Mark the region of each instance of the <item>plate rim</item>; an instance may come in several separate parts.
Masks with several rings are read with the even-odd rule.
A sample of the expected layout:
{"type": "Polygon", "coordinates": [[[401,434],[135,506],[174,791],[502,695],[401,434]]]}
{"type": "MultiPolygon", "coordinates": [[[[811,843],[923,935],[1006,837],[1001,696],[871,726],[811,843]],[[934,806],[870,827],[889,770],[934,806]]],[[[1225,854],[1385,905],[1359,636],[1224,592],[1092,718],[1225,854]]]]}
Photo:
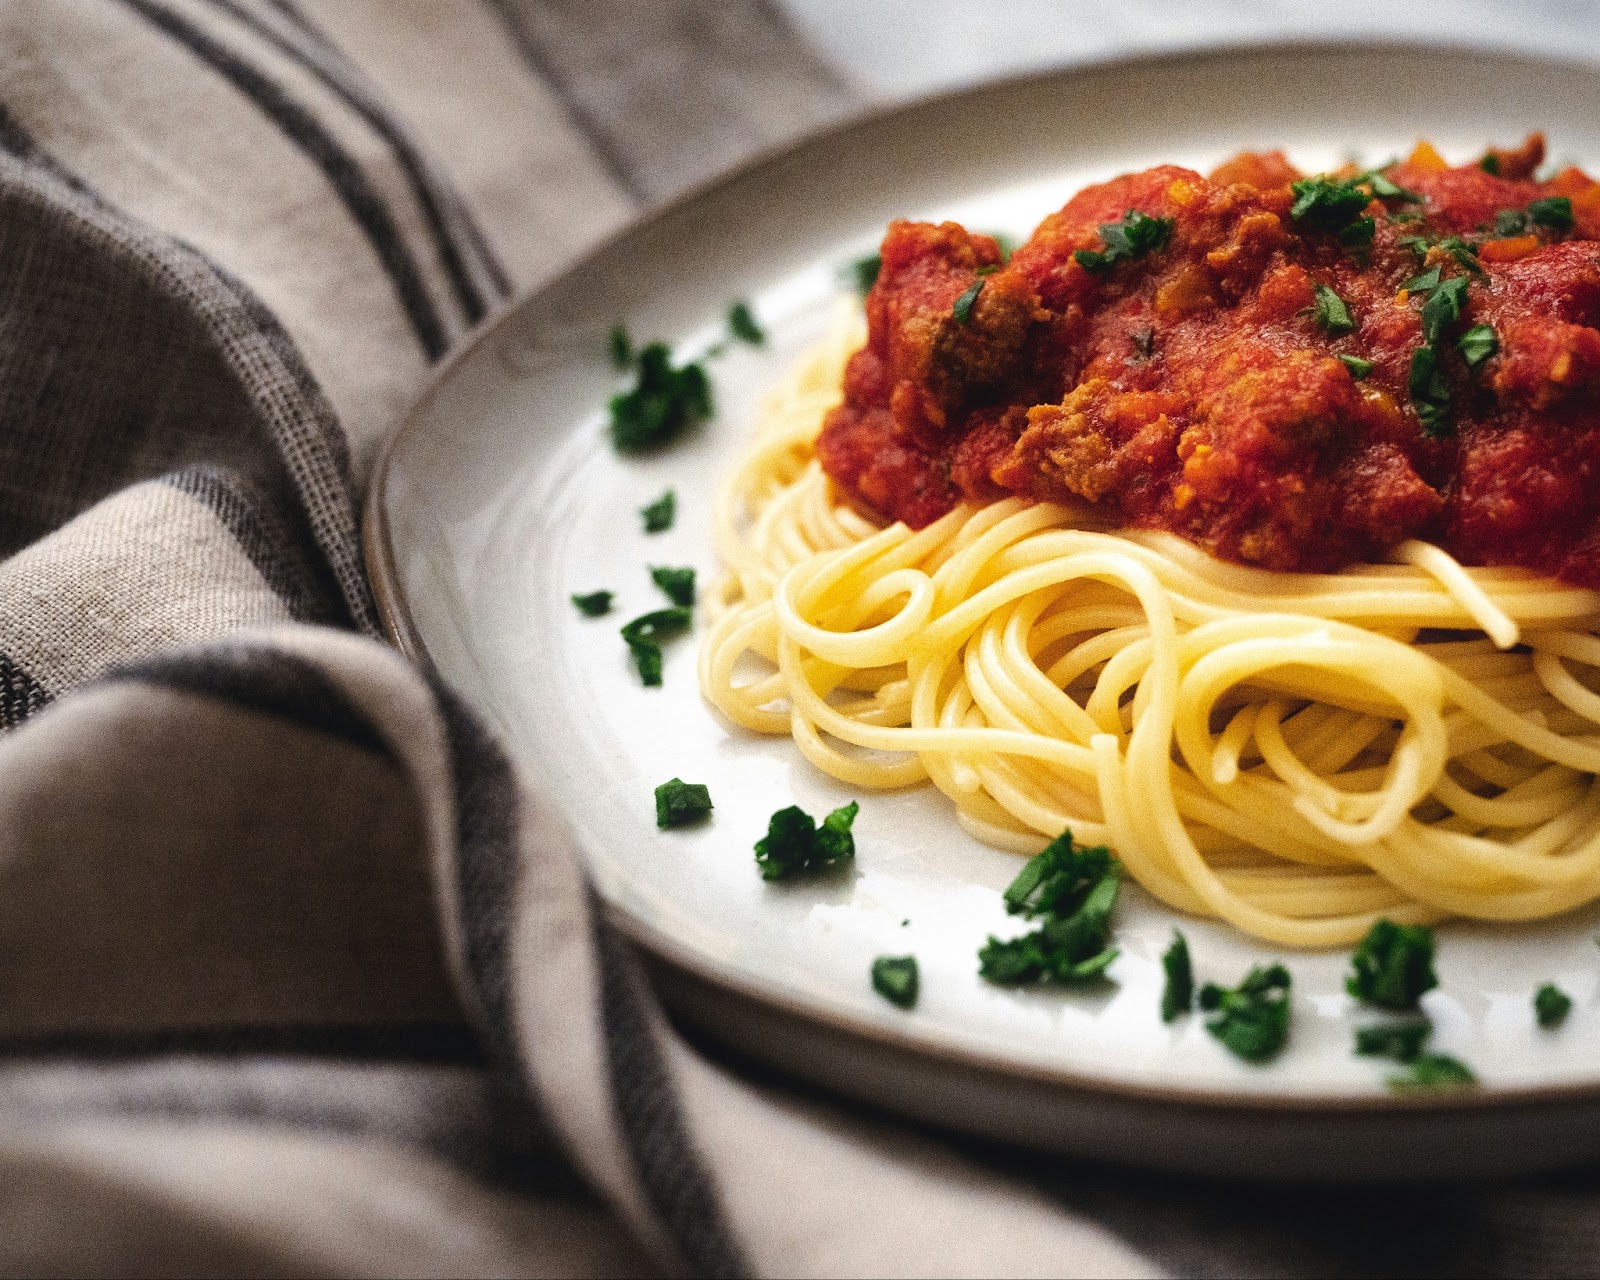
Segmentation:
{"type": "MultiPolygon", "coordinates": [[[[426,407],[464,363],[520,314],[582,273],[597,259],[726,188],[759,176],[763,170],[796,162],[850,134],[900,123],[961,103],[976,107],[987,99],[1026,94],[1054,83],[1159,71],[1163,66],[1240,61],[1273,56],[1311,58],[1362,55],[1474,58],[1588,74],[1600,82],[1600,61],[1490,45],[1478,40],[1293,39],[1225,42],[1189,50],[1133,53],[993,78],[871,107],[789,142],[765,148],[632,218],[587,248],[568,266],[516,294],[469,331],[430,374],[425,385],[379,446],[362,509],[360,543],[383,636],[405,657],[433,675],[440,675],[405,597],[396,565],[393,531],[386,509],[394,461],[421,425],[426,407]]],[[[734,992],[783,1017],[872,1042],[878,1047],[935,1060],[944,1067],[1050,1087],[1077,1096],[1103,1096],[1219,1115],[1327,1117],[1396,1114],[1466,1114],[1600,1102],[1600,1082],[1322,1096],[1311,1094],[1238,1094],[1215,1088],[1184,1089],[1109,1079],[1043,1063],[1020,1061],[996,1049],[943,1041],[811,1003],[774,983],[702,954],[601,896],[605,919],[660,960],[702,982],[734,992]]],[[[523,771],[522,780],[543,800],[550,800],[536,777],[523,771]]]]}

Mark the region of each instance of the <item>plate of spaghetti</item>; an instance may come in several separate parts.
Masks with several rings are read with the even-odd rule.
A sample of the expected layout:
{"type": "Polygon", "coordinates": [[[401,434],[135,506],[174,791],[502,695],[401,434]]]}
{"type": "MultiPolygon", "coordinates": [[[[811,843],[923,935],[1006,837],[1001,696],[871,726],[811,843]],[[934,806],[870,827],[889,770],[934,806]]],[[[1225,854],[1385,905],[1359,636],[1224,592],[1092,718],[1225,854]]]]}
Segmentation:
{"type": "Polygon", "coordinates": [[[1457,50],[1293,48],[1133,62],[975,89],[862,121],[755,165],[639,224],[503,318],[446,369],[388,448],[369,506],[369,553],[390,633],[469,696],[507,739],[619,925],[652,955],[662,991],[684,1022],[789,1074],[939,1123],[1073,1153],[1212,1172],[1337,1177],[1511,1171],[1582,1159],[1600,1133],[1600,190],[1600,76],[1581,68],[1457,50]]]}

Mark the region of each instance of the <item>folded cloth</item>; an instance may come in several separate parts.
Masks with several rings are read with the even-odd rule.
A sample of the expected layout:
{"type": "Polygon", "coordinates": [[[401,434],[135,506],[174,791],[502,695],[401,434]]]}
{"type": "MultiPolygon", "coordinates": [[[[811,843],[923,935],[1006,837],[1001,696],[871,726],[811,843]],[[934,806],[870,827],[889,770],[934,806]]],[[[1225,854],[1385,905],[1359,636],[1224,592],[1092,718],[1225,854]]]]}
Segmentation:
{"type": "MultiPolygon", "coordinates": [[[[357,512],[376,444],[460,336],[678,177],[662,157],[632,171],[592,135],[608,105],[590,63],[550,69],[549,50],[575,40],[591,7],[434,0],[12,0],[0,10],[0,1135],[0,1270],[19,1273],[484,1274],[1150,1274],[1167,1265],[1211,1273],[1547,1268],[1582,1257],[1593,1197],[1463,1192],[1408,1199],[1216,1189],[1085,1169],[952,1140],[742,1074],[680,1039],[510,760],[467,706],[380,643],[361,562],[357,512]],[[1375,1225],[1364,1244],[1341,1238],[1350,1212],[1375,1225]],[[1545,1223],[1533,1244],[1509,1226],[1545,1223]]],[[[798,75],[825,116],[845,98],[763,6],[613,4],[607,56],[631,29],[674,48],[704,32],[753,85],[798,75]]]]}

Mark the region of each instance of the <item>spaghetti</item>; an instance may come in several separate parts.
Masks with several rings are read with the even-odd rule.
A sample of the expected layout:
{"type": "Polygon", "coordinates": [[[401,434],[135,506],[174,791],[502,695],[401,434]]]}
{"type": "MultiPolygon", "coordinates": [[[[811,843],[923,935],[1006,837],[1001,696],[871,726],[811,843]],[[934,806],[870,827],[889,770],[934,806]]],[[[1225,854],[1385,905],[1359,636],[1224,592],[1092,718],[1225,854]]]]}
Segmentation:
{"type": "Polygon", "coordinates": [[[857,788],[895,789],[932,781],[977,839],[1028,855],[1069,827],[1080,841],[1108,843],[1141,886],[1177,910],[1218,917],[1279,945],[1330,946],[1352,943],[1379,917],[1419,923],[1451,916],[1524,921],[1567,911],[1600,895],[1600,594],[1516,568],[1466,568],[1435,545],[1406,541],[1388,563],[1358,565],[1337,573],[1284,573],[1222,562],[1167,532],[1114,530],[1090,507],[1008,498],[979,507],[965,502],[921,529],[873,523],[845,502],[814,459],[814,441],[863,333],[853,317],[799,363],[771,396],[751,443],[721,488],[716,515],[717,547],[728,568],[699,658],[703,696],[736,724],[763,734],[788,734],[816,768],[857,788]]]}

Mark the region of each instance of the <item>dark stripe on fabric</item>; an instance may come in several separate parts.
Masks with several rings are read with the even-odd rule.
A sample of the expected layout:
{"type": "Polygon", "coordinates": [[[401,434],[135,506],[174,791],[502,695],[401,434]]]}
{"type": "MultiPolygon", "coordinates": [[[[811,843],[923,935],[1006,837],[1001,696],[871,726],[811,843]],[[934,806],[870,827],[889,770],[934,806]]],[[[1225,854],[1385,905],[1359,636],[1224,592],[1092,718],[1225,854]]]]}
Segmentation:
{"type": "Polygon", "coordinates": [[[393,153],[422,212],[465,319],[475,325],[487,315],[487,305],[464,260],[463,249],[473,252],[501,299],[509,294],[509,283],[466,209],[452,196],[399,125],[384,109],[374,92],[359,81],[359,74],[327,37],[302,19],[296,24],[318,48],[320,58],[299,47],[234,0],[206,0],[213,8],[225,13],[307,71],[354,112],[383,139],[393,153]],[[458,243],[447,220],[447,213],[461,224],[465,244],[458,243]],[[338,65],[342,74],[336,74],[330,63],[338,65]]]}
{"type": "MultiPolygon", "coordinates": [[[[109,243],[128,268],[135,270],[194,315],[251,402],[301,505],[312,536],[336,582],[351,622],[369,637],[381,634],[358,542],[354,484],[347,444],[331,404],[282,325],[251,289],[187,243],[154,231],[118,210],[38,147],[0,106],[0,148],[23,162],[21,182],[33,197],[92,228],[97,240],[109,243]]],[[[121,479],[127,485],[150,477],[135,469],[121,479]]],[[[56,526],[40,524],[38,537],[56,526]]]]}
{"type": "Polygon", "coordinates": [[[321,581],[263,495],[254,492],[239,478],[217,467],[198,465],[161,477],[162,481],[202,503],[222,522],[272,591],[282,600],[296,621],[325,622],[338,615],[329,598],[338,592],[331,580],[321,581]]]}
{"type": "Polygon", "coordinates": [[[42,685],[16,662],[4,653],[0,653],[0,730],[12,728],[43,708],[52,698],[42,685]]]}
{"type": "Polygon", "coordinates": [[[318,667],[298,656],[256,646],[223,644],[212,648],[187,650],[116,668],[101,679],[109,681],[139,681],[222,700],[242,709],[278,718],[305,729],[318,732],[392,760],[394,756],[375,727],[318,667]]]}
{"type": "Polygon", "coordinates": [[[498,17],[529,68],[540,81],[554,88],[565,115],[591,148],[613,181],[638,204],[648,204],[653,196],[638,180],[624,153],[608,130],[566,91],[563,77],[513,12],[521,0],[484,0],[498,17]]]}
{"type": "Polygon", "coordinates": [[[477,1032],[465,1024],[432,1021],[388,1024],[333,1024],[314,1026],[247,1026],[188,1028],[177,1027],[134,1032],[59,1032],[42,1035],[0,1037],[0,1057],[123,1061],[179,1053],[223,1056],[288,1055],[333,1059],[483,1065],[486,1060],[477,1032]]]}
{"type": "Polygon", "coordinates": [[[601,969],[603,1023],[610,1062],[611,1086],[624,1136],[639,1179],[658,1217],[696,1274],[714,1277],[733,1277],[751,1274],[729,1234],[712,1180],[702,1166],[690,1138],[660,1048],[643,1007],[643,979],[636,960],[613,929],[604,921],[598,902],[591,900],[590,916],[601,969]]]}
{"type": "MultiPolygon", "coordinates": [[[[602,976],[604,1029],[611,1066],[613,1099],[646,1197],[681,1254],[697,1274],[720,1277],[749,1274],[725,1223],[714,1187],[692,1146],[651,1027],[640,1008],[637,967],[591,910],[602,976]]],[[[503,752],[455,695],[434,678],[434,689],[447,728],[455,784],[459,846],[458,891],[467,958],[489,1024],[484,1033],[491,1052],[521,1074],[513,1040],[509,959],[513,901],[517,875],[517,790],[511,767],[503,752]]]]}
{"type": "Polygon", "coordinates": [[[374,249],[395,290],[420,345],[430,360],[438,360],[449,346],[443,325],[423,282],[423,278],[383,200],[366,179],[355,161],[305,107],[291,98],[283,87],[180,15],[153,0],[121,0],[125,4],[233,84],[243,94],[321,169],[328,181],[374,249]]]}

